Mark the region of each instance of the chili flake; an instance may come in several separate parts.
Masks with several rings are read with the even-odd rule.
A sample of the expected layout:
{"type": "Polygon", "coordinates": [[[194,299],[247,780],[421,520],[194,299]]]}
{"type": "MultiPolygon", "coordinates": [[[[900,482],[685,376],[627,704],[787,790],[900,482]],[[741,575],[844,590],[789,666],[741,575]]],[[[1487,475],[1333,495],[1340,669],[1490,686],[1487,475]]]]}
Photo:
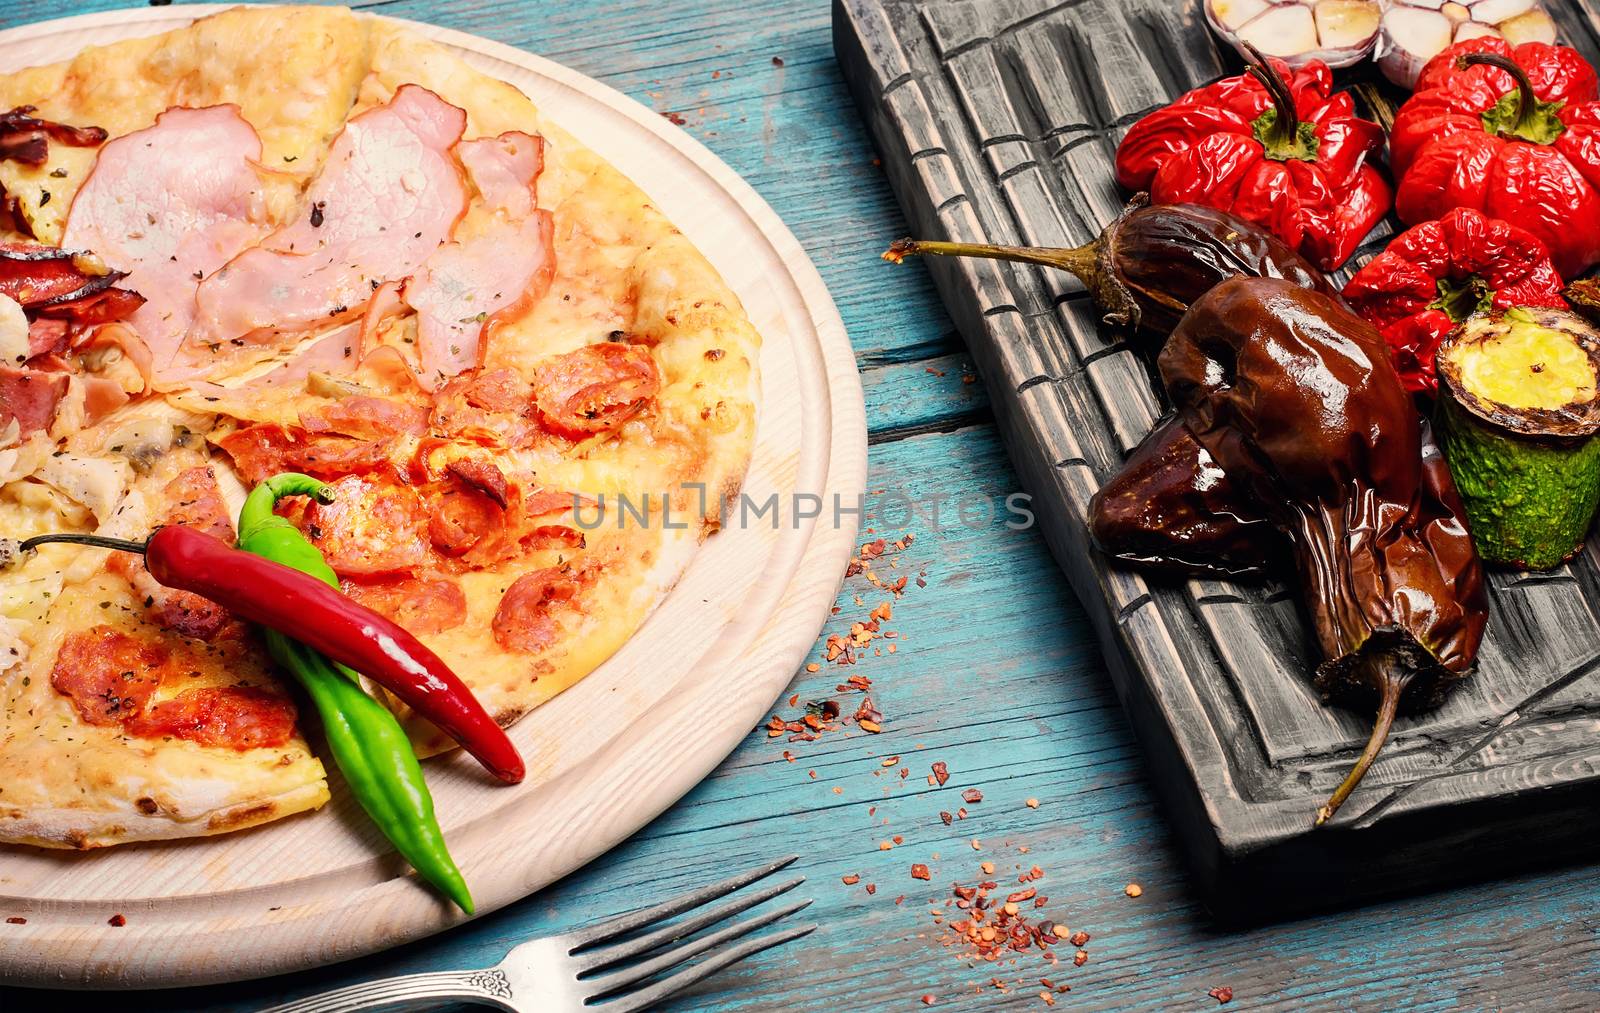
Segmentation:
{"type": "Polygon", "coordinates": [[[963,800],[970,804],[975,804],[981,802],[983,798],[982,792],[976,788],[969,788],[962,792],[962,796],[963,800]]]}
{"type": "Polygon", "coordinates": [[[1228,986],[1216,986],[1209,990],[1208,995],[1216,1000],[1219,1004],[1228,1004],[1234,997],[1233,989],[1228,986]]]}
{"type": "Polygon", "coordinates": [[[115,927],[122,927],[126,925],[126,919],[121,913],[112,915],[108,920],[108,925],[115,927]]]}
{"type": "Polygon", "coordinates": [[[949,776],[948,766],[944,761],[933,762],[931,767],[933,775],[936,780],[938,785],[942,787],[948,780],[949,776]]]}
{"type": "Polygon", "coordinates": [[[842,883],[847,886],[854,885],[860,882],[860,876],[857,874],[851,874],[842,877],[842,883]]]}
{"type": "Polygon", "coordinates": [[[912,878],[920,880],[927,881],[931,879],[930,871],[927,865],[918,863],[911,865],[911,874],[912,878]]]}
{"type": "Polygon", "coordinates": [[[1125,894],[1131,898],[1136,898],[1142,895],[1142,887],[1137,883],[1128,883],[1124,890],[1125,894]]]}
{"type": "Polygon", "coordinates": [[[11,916],[6,918],[6,922],[9,924],[22,925],[27,923],[27,918],[20,916],[11,916]]]}
{"type": "Polygon", "coordinates": [[[1080,949],[1074,955],[1073,962],[1075,966],[1082,966],[1088,961],[1089,957],[1088,953],[1084,950],[1080,949]]]}

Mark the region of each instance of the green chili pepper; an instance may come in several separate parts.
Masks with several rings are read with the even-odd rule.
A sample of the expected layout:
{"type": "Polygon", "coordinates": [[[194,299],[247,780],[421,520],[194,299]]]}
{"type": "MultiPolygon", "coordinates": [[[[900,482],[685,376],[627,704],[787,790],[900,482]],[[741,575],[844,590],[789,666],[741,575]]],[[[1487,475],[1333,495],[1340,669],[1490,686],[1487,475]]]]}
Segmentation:
{"type": "MultiPolygon", "coordinates": [[[[362,689],[356,673],[274,630],[262,630],[270,655],[301,683],[319,713],[330,752],[363,808],[415,870],[470,915],[475,908],[466,883],[451,857],[434,813],[432,799],[409,739],[391,712],[362,689]]],[[[250,493],[239,515],[239,548],[295,569],[338,587],[338,578],[321,554],[289,521],[272,512],[279,498],[290,495],[308,495],[324,503],[332,501],[328,486],[306,475],[285,472],[265,480],[250,493]]]]}

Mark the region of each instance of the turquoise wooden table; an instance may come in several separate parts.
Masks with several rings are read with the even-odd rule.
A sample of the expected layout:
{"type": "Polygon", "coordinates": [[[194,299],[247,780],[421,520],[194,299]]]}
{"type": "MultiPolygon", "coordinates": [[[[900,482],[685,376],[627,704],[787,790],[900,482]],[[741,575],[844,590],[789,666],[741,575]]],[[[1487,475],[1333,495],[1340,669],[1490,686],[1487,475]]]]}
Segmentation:
{"type": "MultiPolygon", "coordinates": [[[[1036,535],[1008,528],[1004,500],[1017,486],[960,343],[921,267],[889,268],[876,255],[904,226],[834,64],[824,0],[547,0],[380,0],[356,6],[473,32],[542,54],[601,80],[674,118],[748,179],[797,233],[830,285],[858,352],[872,437],[870,490],[903,491],[921,506],[914,518],[867,519],[882,537],[915,539],[875,573],[912,577],[893,611],[895,653],[866,651],[851,669],[825,664],[819,638],[816,672],[801,670],[775,712],[790,718],[812,699],[861,700],[834,690],[849,674],[869,678],[882,733],[837,732],[796,744],[758,729],[712,776],[656,821],[600,861],[533,897],[448,934],[356,962],[239,986],[117,997],[117,1009],[243,1009],[379,976],[490,965],[523,938],[564,929],[658,899],[783,853],[797,853],[820,932],[718,974],[672,1004],[673,1011],[856,1011],[933,1009],[1046,1009],[1040,978],[1072,990],[1050,995],[1062,1009],[1215,1009],[1214,987],[1232,988],[1231,1009],[1595,1009],[1600,1003],[1600,883],[1591,867],[1557,870],[1235,934],[1216,931],[1194,901],[1087,623],[1036,535]],[[1026,913],[1090,933],[1081,967],[1064,943],[1059,967],[1042,962],[1035,950],[993,965],[974,958],[934,916],[947,910],[953,885],[995,881],[1001,894],[1036,867],[1044,874],[1028,885],[1048,901],[1026,913]],[[947,765],[947,783],[928,782],[933,762],[947,765]]],[[[0,27],[123,5],[119,0],[11,0],[0,9],[0,27]]],[[[828,634],[846,634],[887,596],[860,574],[846,578],[828,634]]],[[[0,1010],[107,1008],[107,998],[0,989],[0,1010]]]]}

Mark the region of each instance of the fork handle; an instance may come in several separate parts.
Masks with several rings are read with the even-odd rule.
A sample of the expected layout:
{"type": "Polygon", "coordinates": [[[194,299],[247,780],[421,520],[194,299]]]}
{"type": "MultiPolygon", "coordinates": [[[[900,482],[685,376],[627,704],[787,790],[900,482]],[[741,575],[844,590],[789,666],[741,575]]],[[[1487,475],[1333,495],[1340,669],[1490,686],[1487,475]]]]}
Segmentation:
{"type": "Polygon", "coordinates": [[[392,1010],[434,1006],[445,1001],[466,1001],[505,1010],[514,1010],[511,987],[503,972],[496,969],[474,971],[426,973],[382,979],[342,988],[270,1008],[262,1013],[348,1013],[376,1009],[392,1010]]]}

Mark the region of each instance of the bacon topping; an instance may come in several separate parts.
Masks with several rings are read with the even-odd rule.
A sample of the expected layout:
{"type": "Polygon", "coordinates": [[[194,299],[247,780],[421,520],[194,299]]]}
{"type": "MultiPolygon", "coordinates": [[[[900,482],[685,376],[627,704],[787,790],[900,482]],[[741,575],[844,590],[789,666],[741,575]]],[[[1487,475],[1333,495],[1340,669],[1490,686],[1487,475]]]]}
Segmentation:
{"type": "Polygon", "coordinates": [[[0,114],[0,160],[16,161],[35,166],[44,164],[48,158],[48,141],[52,139],[72,147],[91,147],[106,142],[107,132],[98,126],[76,127],[31,116],[37,107],[30,105],[22,105],[0,114]]]}
{"type": "Polygon", "coordinates": [[[456,150],[483,202],[482,215],[466,219],[453,241],[437,249],[404,288],[405,301],[418,312],[418,350],[423,380],[432,385],[482,365],[488,337],[495,324],[521,314],[545,295],[554,277],[553,220],[549,212],[535,210],[535,182],[543,166],[543,139],[513,130],[496,137],[461,142],[456,150]]]}
{"type": "Polygon", "coordinates": [[[69,378],[66,374],[0,365],[0,428],[7,426],[15,419],[22,437],[48,429],[55,417],[57,407],[68,390],[69,378]]]}
{"type": "MultiPolygon", "coordinates": [[[[10,298],[26,309],[35,310],[48,306],[73,303],[105,291],[125,276],[118,271],[86,271],[86,260],[71,251],[37,244],[0,243],[0,294],[10,298]]],[[[135,300],[134,309],[142,301],[133,292],[123,292],[135,300]]]]}
{"type": "Polygon", "coordinates": [[[90,725],[119,724],[139,714],[161,683],[162,673],[170,659],[170,652],[162,645],[137,638],[106,625],[99,625],[90,629],[73,632],[65,638],[52,669],[51,684],[56,690],[69,698],[82,719],[90,725]]]}
{"type": "Polygon", "coordinates": [[[465,596],[456,582],[442,577],[421,577],[362,584],[347,580],[341,582],[341,590],[354,600],[394,621],[411,632],[419,635],[441,633],[457,627],[466,619],[468,605],[465,596]]]}
{"type": "Polygon", "coordinates": [[[535,402],[542,422],[552,432],[571,439],[579,439],[615,428],[642,408],[660,391],[661,380],[658,368],[648,350],[639,346],[607,342],[585,346],[547,360],[534,369],[532,379],[535,402]]]}
{"type": "Polygon", "coordinates": [[[198,314],[186,344],[194,351],[236,339],[269,342],[284,334],[293,335],[360,314],[381,284],[411,276],[447,237],[466,206],[466,190],[460,169],[450,150],[465,129],[466,113],[418,85],[401,85],[389,103],[352,117],[332,145],[322,170],[303,196],[306,212],[227,264],[223,270],[203,282],[197,294],[198,314]]]}
{"type": "Polygon", "coordinates": [[[265,202],[256,164],[262,153],[260,138],[234,105],[221,105],[198,109],[174,107],[160,114],[153,126],[109,141],[100,151],[92,171],[75,197],[61,242],[65,249],[92,249],[111,267],[127,273],[127,285],[147,300],[129,320],[153,353],[153,375],[193,373],[193,366],[174,367],[174,357],[195,313],[195,294],[201,278],[211,274],[259,238],[265,230],[265,202]]]}
{"type": "Polygon", "coordinates": [[[282,694],[248,686],[205,687],[186,690],[174,697],[157,703],[127,722],[127,733],[141,737],[177,737],[208,747],[240,750],[281,747],[289,741],[294,731],[296,710],[291,700],[282,694]]]}
{"type": "Polygon", "coordinates": [[[492,620],[492,633],[497,643],[509,651],[534,652],[542,650],[554,642],[561,628],[556,614],[574,607],[573,601],[581,589],[584,578],[569,565],[538,569],[522,575],[507,588],[492,620]]]}
{"type": "Polygon", "coordinates": [[[322,551],[331,567],[342,576],[356,576],[410,573],[424,566],[431,556],[423,531],[429,521],[421,499],[413,488],[392,482],[374,481],[366,477],[349,475],[331,484],[334,500],[328,504],[312,503],[304,513],[304,525],[310,539],[322,551]]]}
{"type": "MultiPolygon", "coordinates": [[[[214,602],[195,593],[164,587],[151,575],[141,557],[126,553],[113,553],[107,567],[124,576],[144,599],[147,611],[153,621],[182,635],[210,641],[229,623],[232,615],[214,602]]],[[[171,505],[162,521],[162,525],[185,525],[231,543],[235,532],[214,473],[209,466],[197,466],[181,473],[165,487],[162,498],[171,505]]]]}

